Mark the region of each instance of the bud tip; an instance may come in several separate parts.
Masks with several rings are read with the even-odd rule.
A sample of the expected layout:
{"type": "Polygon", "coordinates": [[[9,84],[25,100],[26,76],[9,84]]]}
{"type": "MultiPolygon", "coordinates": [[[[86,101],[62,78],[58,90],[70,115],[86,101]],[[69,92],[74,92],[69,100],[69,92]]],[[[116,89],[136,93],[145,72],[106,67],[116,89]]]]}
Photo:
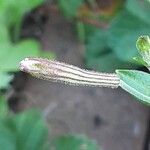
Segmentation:
{"type": "Polygon", "coordinates": [[[20,70],[24,72],[29,72],[38,70],[38,67],[37,69],[36,64],[39,64],[39,61],[35,60],[31,58],[26,58],[20,62],[20,70]]]}
{"type": "Polygon", "coordinates": [[[148,51],[150,51],[150,40],[149,36],[146,35],[144,36],[139,37],[136,43],[136,46],[140,53],[148,51]]]}

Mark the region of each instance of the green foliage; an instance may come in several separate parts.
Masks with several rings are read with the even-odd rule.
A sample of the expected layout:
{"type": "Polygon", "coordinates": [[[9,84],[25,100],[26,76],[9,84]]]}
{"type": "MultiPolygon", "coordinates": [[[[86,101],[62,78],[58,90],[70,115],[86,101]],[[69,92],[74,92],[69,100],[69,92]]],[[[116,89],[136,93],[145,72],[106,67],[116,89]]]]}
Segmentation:
{"type": "MultiPolygon", "coordinates": [[[[120,60],[110,47],[109,45],[108,47],[108,39],[111,39],[108,36],[108,32],[100,30],[95,32],[94,33],[94,34],[88,38],[87,44],[86,47],[86,54],[85,56],[86,60],[86,64],[88,68],[93,68],[97,70],[102,71],[112,72],[116,70],[116,68],[123,68],[121,67],[127,68],[131,68],[135,65],[131,63],[125,63],[124,61],[120,60]]],[[[124,55],[124,53],[121,53],[121,55],[124,55]]]]}
{"type": "Polygon", "coordinates": [[[19,70],[18,65],[20,61],[26,57],[39,56],[46,56],[46,57],[51,59],[55,57],[53,53],[43,52],[41,51],[41,47],[38,41],[32,40],[33,39],[21,40],[19,39],[20,35],[20,30],[23,18],[25,14],[43,3],[45,1],[41,0],[31,0],[33,1],[27,0],[1,0],[0,3],[0,37],[1,35],[0,42],[0,80],[1,78],[0,85],[0,89],[3,88],[7,88],[9,82],[13,77],[13,76],[6,73],[11,72],[17,71],[19,70]],[[13,30],[13,35],[11,31],[11,30],[13,30]],[[16,42],[11,42],[14,41],[16,42]]]}
{"type": "Polygon", "coordinates": [[[2,72],[0,72],[0,88],[5,89],[9,86],[10,81],[13,79],[13,75],[10,75],[6,73],[2,72]]]}
{"type": "Polygon", "coordinates": [[[149,25],[150,23],[149,15],[150,11],[150,2],[147,0],[127,0],[127,4],[126,5],[127,9],[137,17],[138,17],[145,22],[147,22],[149,25]]]}
{"type": "Polygon", "coordinates": [[[139,101],[143,102],[150,105],[150,74],[139,71],[131,70],[117,70],[116,72],[118,75],[120,79],[120,85],[123,89],[127,91],[139,99],[139,101]]]}
{"type": "Polygon", "coordinates": [[[149,36],[142,36],[138,38],[136,45],[138,49],[142,56],[143,52],[145,52],[150,53],[150,40],[149,36]]]}
{"type": "Polygon", "coordinates": [[[108,37],[107,39],[107,32],[102,30],[97,30],[89,37],[88,38],[86,46],[88,47],[86,47],[88,55],[95,56],[95,57],[97,56],[101,56],[102,54],[106,54],[107,52],[110,53],[106,50],[110,48],[107,46],[108,37]]]}
{"type": "Polygon", "coordinates": [[[93,69],[106,72],[113,72],[117,69],[116,68],[120,67],[118,68],[127,68],[125,69],[133,68],[134,66],[133,64],[129,63],[127,64],[123,62],[119,61],[115,54],[110,50],[109,49],[105,55],[105,53],[99,56],[95,57],[93,57],[89,55],[87,60],[86,61],[86,66],[89,68],[95,68],[93,69]]]}
{"type": "Polygon", "coordinates": [[[139,37],[139,39],[137,41],[136,45],[138,49],[140,54],[142,56],[141,60],[142,59],[145,64],[144,64],[150,71],[150,40],[149,36],[143,36],[139,37]]]}
{"type": "Polygon", "coordinates": [[[29,57],[38,56],[43,56],[50,59],[52,59],[56,56],[54,54],[47,52],[43,52],[42,53],[40,44],[36,41],[32,39],[33,40],[29,39],[28,40],[24,40],[19,42],[18,44],[12,45],[9,46],[4,49],[6,51],[0,52],[0,57],[2,65],[1,63],[0,66],[0,71],[10,72],[11,71],[19,71],[19,67],[18,65],[21,60],[25,58],[31,56],[29,57]],[[8,59],[6,63],[6,61],[7,60],[3,58],[7,58],[8,59]]]}
{"type": "Polygon", "coordinates": [[[135,45],[132,43],[135,43],[138,37],[142,34],[146,34],[150,32],[150,25],[142,21],[138,18],[134,16],[127,11],[123,11],[115,18],[114,18],[108,31],[108,43],[118,58],[119,59],[127,63],[132,61],[133,56],[137,56],[137,51],[135,45]]]}
{"type": "Polygon", "coordinates": [[[48,130],[44,121],[39,111],[33,110],[28,111],[15,115],[8,113],[7,105],[6,102],[3,97],[0,97],[0,140],[1,148],[4,150],[46,150],[48,137],[48,130]]]}
{"type": "MultiPolygon", "coordinates": [[[[132,70],[116,70],[116,72],[118,75],[120,79],[120,86],[127,91],[133,95],[137,98],[138,98],[138,100],[147,104],[150,105],[150,74],[144,72],[132,70]]],[[[138,49],[140,54],[143,57],[135,57],[134,59],[139,63],[146,66],[150,71],[150,64],[149,66],[150,60],[150,40],[149,36],[142,36],[140,37],[139,37],[136,43],[138,49]]]]}
{"type": "Polygon", "coordinates": [[[112,71],[118,68],[124,67],[125,68],[130,68],[131,65],[134,66],[136,65],[132,59],[133,57],[138,55],[136,48],[133,43],[135,43],[136,39],[142,34],[146,34],[150,32],[150,24],[141,20],[137,17],[131,14],[128,10],[125,10],[120,13],[111,21],[109,29],[105,31],[105,35],[100,31],[96,31],[96,33],[92,36],[90,41],[88,42],[87,47],[86,54],[87,52],[86,58],[87,66],[91,66],[90,67],[95,69],[96,63],[97,58],[101,64],[97,65],[96,69],[104,71],[112,71]],[[107,59],[106,55],[110,55],[110,53],[106,50],[103,49],[108,47],[111,51],[112,55],[113,56],[117,57],[115,59],[115,64],[113,63],[114,61],[110,59],[108,59],[107,59]],[[100,66],[106,63],[107,65],[108,60],[113,64],[108,67],[106,66],[103,70],[100,66]],[[92,53],[96,51],[96,55],[94,56],[95,60],[91,61],[90,60],[92,56],[93,55],[88,55],[88,53],[92,53]],[[103,57],[103,51],[105,54],[103,57]],[[106,59],[102,59],[105,56],[106,59]],[[90,43],[90,48],[89,46],[90,43]]]}
{"type": "Polygon", "coordinates": [[[0,123],[0,144],[2,149],[5,150],[16,150],[16,149],[15,140],[16,142],[14,135],[13,137],[13,132],[4,125],[6,124],[0,123]]]}
{"type": "Polygon", "coordinates": [[[140,57],[133,57],[133,61],[134,59],[136,63],[140,65],[147,66],[147,63],[140,57]]]}
{"type": "Polygon", "coordinates": [[[1,18],[5,19],[5,22],[4,22],[7,26],[8,27],[18,26],[16,25],[21,22],[22,19],[25,14],[26,13],[30,11],[40,5],[45,1],[41,0],[31,0],[33,1],[27,0],[1,0],[0,3],[1,7],[0,8],[1,11],[0,16],[2,16],[1,18]]]}
{"type": "Polygon", "coordinates": [[[99,149],[95,143],[95,142],[92,141],[87,139],[88,138],[82,137],[84,136],[80,136],[64,135],[66,136],[62,136],[55,139],[52,143],[51,148],[50,150],[54,150],[52,149],[59,150],[99,150],[99,149]]]}
{"type": "Polygon", "coordinates": [[[13,124],[15,125],[15,129],[17,134],[16,137],[17,135],[17,148],[21,150],[43,150],[47,141],[47,135],[48,131],[40,113],[38,111],[32,110],[33,111],[28,111],[18,115],[13,119],[13,124]]]}
{"type": "MultiPolygon", "coordinates": [[[[0,33],[1,37],[0,40],[0,44],[1,44],[5,45],[4,44],[6,45],[11,43],[11,42],[8,30],[4,24],[0,23],[0,33]]],[[[2,45],[0,45],[0,46],[1,46],[2,45]]]]}
{"type": "Polygon", "coordinates": [[[64,15],[69,18],[74,17],[77,15],[79,7],[80,7],[83,2],[83,0],[57,0],[58,5],[63,12],[64,15]]]}
{"type": "Polygon", "coordinates": [[[0,122],[1,120],[6,118],[8,113],[8,109],[5,98],[2,96],[0,96],[0,122]]]}
{"type": "MultiPolygon", "coordinates": [[[[127,91],[133,95],[138,98],[138,100],[147,104],[150,105],[150,74],[139,71],[129,70],[116,70],[116,72],[118,75],[120,79],[120,86],[127,91]]],[[[136,44],[140,54],[143,57],[134,57],[135,60],[140,64],[145,65],[150,71],[150,40],[149,36],[142,36],[139,38],[138,39],[136,44]]],[[[111,69],[110,63],[111,61],[111,65],[115,60],[113,62],[113,59],[109,58],[106,59],[110,61],[104,63],[104,66],[105,66],[110,69],[111,69]],[[108,64],[110,65],[107,65],[108,64]]],[[[95,50],[93,53],[90,53],[90,56],[94,55],[98,56],[98,52],[100,52],[97,50],[98,45],[94,46],[95,50]]],[[[118,55],[120,55],[120,59],[122,54],[122,58],[128,56],[128,53],[130,56],[130,52],[128,51],[127,52],[127,56],[126,53],[121,53],[118,51],[119,52],[118,55]]],[[[93,41],[95,42],[99,40],[104,42],[103,43],[107,41],[107,38],[102,40],[101,36],[96,36],[99,38],[93,41]]],[[[96,64],[96,60],[97,59],[103,61],[102,59],[97,58],[92,61],[94,61],[93,67],[95,64],[99,65],[97,64],[103,64],[103,62],[100,63],[98,62],[96,64]]],[[[116,38],[117,40],[113,42],[112,43],[112,44],[115,43],[114,46],[119,40],[119,36],[118,34],[116,38]]],[[[117,33],[118,30],[120,33],[123,32],[121,29],[117,30],[116,28],[116,32],[113,33],[117,33]]],[[[121,46],[126,48],[129,50],[130,46],[128,48],[126,45],[122,46],[124,45],[121,46]]],[[[102,65],[97,67],[99,68],[102,67],[102,71],[103,69],[102,65]]],[[[110,57],[114,56],[112,55],[114,54],[110,54],[110,57]]],[[[131,40],[130,37],[129,38],[127,34],[128,39],[131,40]]],[[[92,46],[90,45],[89,47],[92,47],[93,45],[92,46]]],[[[118,43],[120,44],[124,43],[122,42],[123,43],[118,43]]],[[[130,19],[133,20],[133,19],[134,18],[130,19]]],[[[132,36],[132,35],[133,34],[129,35],[132,36]]],[[[108,39],[110,38],[109,36],[108,39]]],[[[125,42],[127,41],[126,39],[125,42]]],[[[132,30],[134,30],[133,28],[132,30]]],[[[134,42],[133,40],[132,42],[134,42]]],[[[132,44],[131,42],[130,44],[132,44]]],[[[102,44],[101,46],[103,46],[102,44]]],[[[118,27],[119,29],[119,26],[118,27]]]]}
{"type": "MultiPolygon", "coordinates": [[[[78,32],[82,32],[77,34],[81,36],[79,36],[82,41],[84,39],[86,51],[85,58],[86,65],[88,68],[92,68],[103,71],[113,71],[117,68],[123,67],[128,69],[132,67],[130,66],[138,67],[132,59],[133,57],[137,57],[138,53],[137,53],[135,45],[133,44],[140,35],[149,34],[150,32],[150,21],[149,17],[150,7],[150,2],[146,0],[140,1],[142,0],[128,0],[123,3],[122,0],[120,0],[121,5],[120,10],[114,11],[116,12],[112,17],[106,21],[100,17],[101,13],[100,14],[96,13],[93,17],[96,19],[91,22],[102,22],[108,24],[108,28],[103,29],[92,26],[83,25],[79,28],[78,32]],[[112,65],[107,65],[108,60],[112,65]]],[[[66,0],[61,0],[64,1],[62,9],[66,16],[70,11],[74,10],[72,15],[69,16],[75,17],[77,13],[82,13],[77,9],[74,8],[78,5],[72,5],[74,0],[70,0],[68,4],[66,0]]],[[[90,13],[86,8],[83,12],[83,19],[90,19],[90,13]]],[[[88,1],[88,3],[92,2],[94,5],[98,7],[100,12],[102,8],[99,7],[96,2],[92,1],[88,1]]],[[[78,0],[75,2],[82,6],[87,4],[80,4],[80,0],[78,0]]],[[[114,1],[115,4],[119,3],[119,1],[114,1]]],[[[108,8],[108,12],[104,13],[110,13],[108,8]]]]}
{"type": "MultiPolygon", "coordinates": [[[[38,56],[38,55],[40,52],[40,46],[38,42],[33,40],[26,40],[22,41],[17,44],[13,45],[14,44],[10,45],[4,45],[4,46],[1,52],[0,53],[0,61],[1,59],[0,70],[3,71],[7,72],[10,71],[17,71],[19,70],[18,65],[20,61],[26,57],[31,56],[38,56]],[[7,62],[6,60],[7,57],[7,62]]],[[[0,45],[3,46],[3,44],[0,45]]]]}

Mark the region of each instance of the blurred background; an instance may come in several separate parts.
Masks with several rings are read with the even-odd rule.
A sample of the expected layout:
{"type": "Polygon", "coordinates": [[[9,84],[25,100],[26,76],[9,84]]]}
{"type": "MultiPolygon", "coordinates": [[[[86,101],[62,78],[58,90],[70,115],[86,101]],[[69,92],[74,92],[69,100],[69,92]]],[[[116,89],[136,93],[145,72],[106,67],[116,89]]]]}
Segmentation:
{"type": "Polygon", "coordinates": [[[135,98],[119,88],[115,90],[111,89],[91,87],[77,87],[64,85],[36,79],[26,74],[19,71],[19,62],[26,57],[32,56],[58,60],[87,69],[105,72],[113,72],[117,69],[135,69],[147,71],[146,68],[141,66],[132,59],[138,55],[135,44],[137,39],[140,35],[150,35],[150,0],[0,0],[0,146],[0,150],[46,150],[44,149],[56,150],[150,150],[150,114],[149,107],[135,101],[135,98]]]}

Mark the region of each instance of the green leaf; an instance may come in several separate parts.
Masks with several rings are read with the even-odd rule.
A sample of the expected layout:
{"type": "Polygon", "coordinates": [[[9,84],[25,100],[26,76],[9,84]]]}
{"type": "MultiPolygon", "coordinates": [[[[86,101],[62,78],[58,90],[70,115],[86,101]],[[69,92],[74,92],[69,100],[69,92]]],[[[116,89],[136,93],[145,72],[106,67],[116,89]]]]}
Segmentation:
{"type": "Polygon", "coordinates": [[[99,150],[99,149],[95,143],[96,142],[91,141],[93,140],[88,140],[88,139],[82,136],[78,136],[66,135],[67,136],[62,136],[55,139],[52,144],[51,147],[51,149],[50,150],[54,149],[57,150],[99,150]]]}
{"type": "Polygon", "coordinates": [[[39,43],[33,40],[27,40],[19,42],[19,44],[15,45],[9,45],[3,44],[3,45],[1,44],[0,46],[2,47],[0,53],[0,71],[6,71],[4,72],[10,71],[8,72],[13,71],[18,71],[19,69],[19,62],[26,57],[39,56],[40,51],[40,47],[39,43]]]}
{"type": "Polygon", "coordinates": [[[88,39],[86,46],[86,53],[85,58],[86,62],[86,66],[91,69],[92,68],[96,70],[103,71],[111,72],[116,70],[118,68],[123,68],[121,67],[128,69],[135,66],[134,62],[124,63],[126,62],[120,61],[120,60],[115,54],[108,46],[108,33],[106,31],[100,30],[96,30],[88,39]]]}
{"type": "MultiPolygon", "coordinates": [[[[146,35],[144,36],[140,36],[137,41],[136,43],[137,49],[138,49],[140,54],[144,53],[142,52],[150,53],[150,37],[146,35]]],[[[149,57],[150,57],[150,56],[149,55],[149,57]]]]}
{"type": "Polygon", "coordinates": [[[6,1],[4,0],[0,0],[0,23],[3,24],[4,23],[5,25],[6,21],[5,23],[6,19],[6,16],[5,15],[7,11],[5,10],[7,10],[8,2],[7,0],[6,1]],[[6,4],[6,2],[7,2],[7,3],[6,4]]]}
{"type": "MultiPolygon", "coordinates": [[[[48,134],[48,130],[46,126],[46,124],[39,111],[33,110],[28,111],[15,115],[11,115],[3,116],[3,119],[0,119],[0,144],[2,149],[5,150],[46,150],[47,146],[48,134]]],[[[1,110],[0,109],[0,114],[2,111],[3,115],[5,111],[6,113],[6,107],[1,110]]],[[[0,108],[2,107],[0,104],[0,108]]]]}
{"type": "Polygon", "coordinates": [[[2,150],[16,150],[16,138],[12,131],[8,128],[5,126],[6,125],[2,123],[4,122],[0,122],[0,146],[2,150]]]}
{"type": "Polygon", "coordinates": [[[8,113],[8,109],[6,101],[4,98],[5,97],[0,96],[0,119],[4,119],[7,115],[8,113]]]}
{"type": "Polygon", "coordinates": [[[33,1],[27,0],[1,0],[0,4],[2,4],[0,8],[1,8],[0,13],[0,18],[1,24],[5,25],[8,29],[12,31],[12,35],[13,39],[15,42],[19,40],[20,35],[20,31],[22,24],[23,18],[25,14],[26,13],[30,11],[40,5],[45,1],[43,0],[31,0],[33,1]]]}
{"type": "Polygon", "coordinates": [[[137,52],[136,47],[133,43],[135,43],[137,39],[140,35],[145,35],[149,33],[150,33],[150,25],[148,24],[147,24],[126,10],[121,13],[115,18],[113,20],[110,26],[108,33],[108,44],[112,49],[119,59],[126,62],[131,62],[133,57],[137,56],[137,52]]]}
{"type": "Polygon", "coordinates": [[[13,75],[10,75],[6,73],[2,72],[0,72],[0,89],[6,89],[9,85],[10,81],[13,79],[13,75]]]}
{"type": "Polygon", "coordinates": [[[0,50],[1,48],[0,55],[0,72],[5,72],[18,71],[19,69],[19,62],[26,57],[45,57],[51,59],[55,58],[55,55],[53,53],[49,52],[47,52],[41,51],[40,47],[41,47],[39,43],[37,41],[33,40],[26,40],[22,41],[17,44],[13,44],[5,42],[0,42],[0,50]]]}
{"type": "Polygon", "coordinates": [[[137,64],[146,66],[147,68],[148,64],[140,57],[133,57],[133,60],[135,60],[137,64]]]}
{"type": "Polygon", "coordinates": [[[8,44],[10,44],[10,39],[8,31],[6,27],[7,26],[5,26],[2,24],[0,24],[0,44],[5,44],[3,43],[8,44]]]}
{"type": "Polygon", "coordinates": [[[77,12],[79,8],[83,2],[83,0],[56,0],[59,2],[57,2],[60,8],[63,12],[65,16],[69,18],[74,17],[77,15],[77,12]]]}
{"type": "MultiPolygon", "coordinates": [[[[16,4],[16,0],[12,0],[13,1],[13,5],[15,6],[13,6],[16,10],[17,8],[20,13],[25,13],[41,5],[44,1],[45,0],[31,0],[33,1],[29,0],[25,0],[17,1],[17,2],[16,4]]],[[[9,1],[11,0],[9,0],[7,0],[9,1]]]]}
{"type": "Polygon", "coordinates": [[[133,95],[141,102],[143,102],[149,105],[150,105],[150,74],[139,71],[129,70],[116,70],[117,75],[120,77],[120,86],[125,90],[133,95]]]}
{"type": "Polygon", "coordinates": [[[150,65],[150,40],[149,36],[143,36],[139,37],[136,43],[137,49],[138,47],[139,52],[142,57],[143,61],[148,65],[145,66],[149,67],[150,65]]]}
{"type": "Polygon", "coordinates": [[[127,0],[127,2],[126,6],[128,10],[136,16],[140,18],[144,21],[150,24],[150,17],[149,19],[150,15],[150,2],[147,1],[149,0],[127,0]]]}
{"type": "Polygon", "coordinates": [[[85,35],[85,29],[84,25],[81,21],[77,21],[76,24],[76,29],[78,38],[80,42],[84,43],[86,38],[85,35]]]}
{"type": "Polygon", "coordinates": [[[42,118],[42,117],[38,111],[32,110],[23,113],[17,116],[16,115],[15,121],[17,132],[17,148],[23,150],[43,150],[47,141],[47,137],[48,131],[44,121],[42,118]]]}
{"type": "Polygon", "coordinates": [[[22,18],[25,14],[26,13],[40,5],[45,1],[43,0],[18,0],[19,1],[13,0],[3,0],[1,1],[5,1],[6,5],[7,4],[6,14],[7,18],[7,21],[9,25],[9,27],[16,24],[22,20],[22,18]]]}
{"type": "Polygon", "coordinates": [[[86,47],[86,51],[87,55],[92,56],[90,55],[94,56],[98,56],[103,54],[104,52],[105,54],[110,52],[106,51],[106,48],[108,48],[107,43],[107,33],[105,31],[99,30],[97,31],[96,31],[92,34],[90,36],[87,41],[86,47]]]}
{"type": "Polygon", "coordinates": [[[114,53],[110,51],[109,53],[103,54],[99,56],[94,57],[91,55],[88,56],[88,58],[86,58],[86,64],[87,68],[93,69],[95,70],[109,72],[113,72],[118,68],[124,68],[129,69],[133,67],[135,67],[135,65],[131,63],[125,63],[119,60],[114,53]]]}

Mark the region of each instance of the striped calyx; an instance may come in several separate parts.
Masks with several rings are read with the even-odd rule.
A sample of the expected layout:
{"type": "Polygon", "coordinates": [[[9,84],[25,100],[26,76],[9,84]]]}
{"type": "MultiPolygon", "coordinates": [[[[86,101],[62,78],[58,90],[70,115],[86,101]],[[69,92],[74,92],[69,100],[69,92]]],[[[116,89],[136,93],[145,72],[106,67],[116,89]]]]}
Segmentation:
{"type": "Polygon", "coordinates": [[[119,78],[116,74],[112,73],[102,73],[86,70],[67,64],[61,62],[55,61],[39,58],[26,58],[25,60],[21,61],[20,65],[20,69],[25,72],[29,73],[33,76],[46,80],[48,80],[56,82],[62,82],[66,84],[76,85],[91,86],[107,87],[116,88],[119,86],[119,78]]]}

